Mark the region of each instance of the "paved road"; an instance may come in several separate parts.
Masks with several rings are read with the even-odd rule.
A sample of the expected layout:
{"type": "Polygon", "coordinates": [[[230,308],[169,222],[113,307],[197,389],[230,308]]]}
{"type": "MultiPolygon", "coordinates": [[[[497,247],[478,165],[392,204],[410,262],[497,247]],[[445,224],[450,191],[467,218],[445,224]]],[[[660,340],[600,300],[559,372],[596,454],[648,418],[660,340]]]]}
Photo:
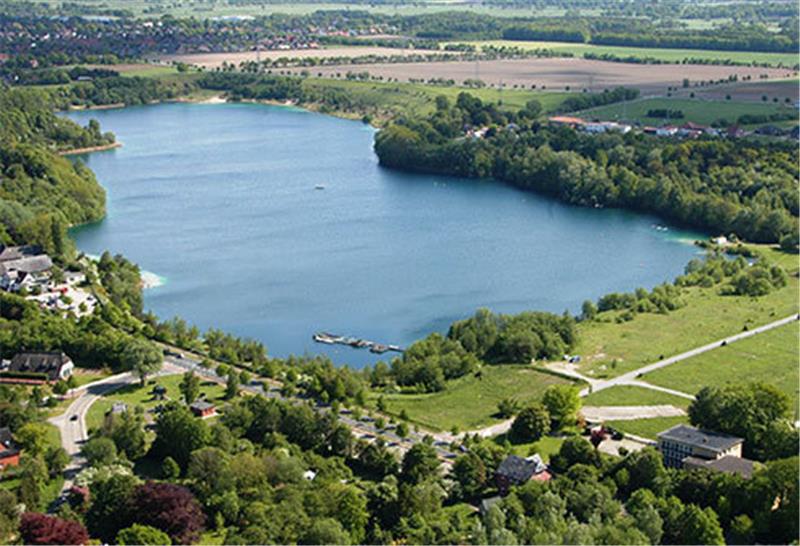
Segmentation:
{"type": "Polygon", "coordinates": [[[684,410],[671,405],[651,405],[649,406],[584,406],[581,411],[587,420],[593,422],[598,422],[618,420],[634,420],[642,418],[671,417],[687,415],[684,410]]]}
{"type": "MultiPolygon", "coordinates": [[[[76,397],[63,414],[47,420],[59,429],[62,446],[70,457],[70,462],[64,471],[65,477],[62,493],[72,486],[74,478],[86,465],[85,459],[81,456],[80,451],[83,444],[88,438],[88,428],[86,424],[86,417],[91,406],[100,398],[115,390],[140,381],[132,373],[126,372],[102,379],[82,386],[71,391],[76,397]]],[[[166,375],[178,373],[178,369],[172,366],[167,366],[158,375],[166,375]]]]}
{"type": "MultiPolygon", "coordinates": [[[[796,314],[759,327],[730,336],[677,355],[653,363],[606,381],[588,380],[591,386],[581,390],[581,396],[585,396],[592,392],[597,392],[614,386],[630,384],[646,374],[696,356],[712,350],[790,323],[800,319],[800,315],[796,314]]],[[[642,386],[651,386],[638,382],[642,386]]]]}
{"type": "Polygon", "coordinates": [[[100,397],[112,391],[132,383],[137,380],[131,373],[126,372],[91,383],[73,391],[77,396],[64,413],[48,420],[59,429],[62,446],[70,457],[71,461],[65,470],[65,481],[62,491],[69,489],[75,476],[85,467],[86,461],[80,455],[81,446],[89,438],[85,418],[92,404],[100,397]]]}

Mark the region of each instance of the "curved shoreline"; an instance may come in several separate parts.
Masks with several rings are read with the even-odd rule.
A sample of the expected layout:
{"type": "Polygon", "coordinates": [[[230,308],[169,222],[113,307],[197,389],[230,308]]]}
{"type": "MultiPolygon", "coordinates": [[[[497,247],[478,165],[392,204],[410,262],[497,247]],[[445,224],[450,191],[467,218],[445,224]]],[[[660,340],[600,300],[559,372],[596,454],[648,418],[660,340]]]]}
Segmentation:
{"type": "Polygon", "coordinates": [[[115,142],[109,144],[97,146],[81,148],[71,149],[72,150],[59,151],[57,155],[64,156],[77,155],[108,150],[118,148],[122,146],[122,142],[115,142]]]}

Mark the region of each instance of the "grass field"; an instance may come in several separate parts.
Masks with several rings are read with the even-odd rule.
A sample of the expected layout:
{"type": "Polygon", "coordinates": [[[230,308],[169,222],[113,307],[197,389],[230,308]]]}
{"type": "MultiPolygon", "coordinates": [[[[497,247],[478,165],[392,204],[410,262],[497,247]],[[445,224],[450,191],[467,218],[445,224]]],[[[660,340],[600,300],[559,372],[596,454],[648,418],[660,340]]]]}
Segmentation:
{"type": "Polygon", "coordinates": [[[666,393],[642,387],[632,386],[616,386],[600,391],[591,394],[583,399],[583,406],[638,406],[661,405],[671,405],[681,408],[687,408],[691,400],[666,393]]]}
{"type": "Polygon", "coordinates": [[[77,368],[77,366],[73,375],[76,382],[76,388],[92,382],[108,377],[113,373],[109,370],[105,369],[99,370],[95,369],[77,368]]]}
{"type": "Polygon", "coordinates": [[[718,100],[680,99],[674,98],[649,98],[630,102],[599,107],[583,111],[579,114],[586,118],[604,120],[622,120],[649,125],[662,125],[668,123],[681,124],[687,122],[709,125],[718,120],[723,119],[733,123],[743,114],[768,115],[787,112],[796,118],[796,110],[793,105],[769,103],[737,102],[718,100]],[[685,117],[672,120],[648,117],[647,112],[654,109],[681,110],[685,117]]]}
{"type": "Polygon", "coordinates": [[[619,46],[610,46],[562,42],[494,40],[488,41],[467,42],[478,46],[485,45],[515,47],[526,49],[549,49],[560,52],[581,56],[586,53],[591,53],[599,55],[610,54],[622,57],[628,56],[649,57],[672,63],[680,63],[687,59],[719,61],[728,60],[739,63],[767,63],[772,66],[793,67],[798,64],[798,55],[790,53],[775,53],[681,49],[651,48],[619,46]]]}
{"type": "Polygon", "coordinates": [[[388,413],[398,415],[405,409],[411,421],[435,430],[449,430],[455,425],[462,431],[480,428],[500,422],[500,418],[495,415],[498,403],[505,398],[515,398],[521,402],[538,400],[548,385],[568,383],[565,379],[537,371],[528,366],[511,365],[483,366],[481,380],[472,375],[458,379],[448,383],[446,390],[431,394],[400,394],[384,396],[388,413]]]}
{"type": "Polygon", "coordinates": [[[800,325],[796,322],[719,348],[687,360],[653,372],[644,376],[643,380],[653,384],[667,387],[693,394],[704,386],[721,386],[727,384],[754,381],[761,381],[774,385],[791,397],[794,407],[798,405],[798,382],[800,378],[798,371],[800,344],[800,325]]]}
{"type": "MultiPolygon", "coordinates": [[[[535,454],[539,454],[545,462],[549,461],[552,456],[558,453],[565,439],[563,436],[545,436],[536,442],[522,443],[516,443],[509,441],[512,453],[521,457],[527,457],[535,454]]],[[[506,433],[488,440],[501,445],[505,444],[507,437],[506,433]]]]}
{"type": "Polygon", "coordinates": [[[607,425],[628,434],[632,434],[646,438],[655,440],[658,433],[678,424],[684,423],[689,424],[687,415],[677,417],[662,417],[634,420],[612,421],[606,422],[607,425]]]}
{"type": "MultiPolygon", "coordinates": [[[[181,399],[179,384],[182,378],[181,374],[167,376],[159,377],[148,382],[146,386],[142,387],[137,383],[112,392],[95,402],[87,412],[86,425],[89,430],[99,427],[102,423],[105,414],[115,402],[124,402],[131,408],[138,405],[150,410],[161,402],[153,399],[150,393],[154,385],[158,384],[167,388],[167,399],[181,399]]],[[[225,389],[222,385],[208,381],[201,381],[201,396],[205,395],[206,399],[213,402],[220,401],[225,389]]]]}
{"type": "Polygon", "coordinates": [[[303,81],[304,87],[318,89],[326,88],[342,90],[355,100],[379,111],[387,113],[400,113],[420,115],[432,112],[435,107],[435,98],[440,95],[444,95],[454,102],[459,93],[466,91],[484,101],[499,103],[504,107],[511,109],[520,109],[530,100],[535,99],[541,103],[545,111],[554,111],[571,93],[542,92],[519,90],[506,90],[487,88],[473,89],[405,83],[389,83],[334,80],[325,78],[309,78],[303,81]]]}
{"type": "Polygon", "coordinates": [[[688,289],[683,297],[687,305],[666,315],[656,314],[637,314],[632,321],[621,323],[613,322],[618,312],[601,313],[600,318],[607,320],[586,322],[579,325],[579,343],[574,353],[584,357],[579,371],[595,378],[613,377],[636,369],[642,366],[740,332],[746,327],[763,325],[798,312],[798,279],[792,275],[787,286],[760,298],[736,296],[720,296],[718,287],[706,288],[693,287],[688,289]],[[612,367],[614,359],[618,363],[612,367]]]}

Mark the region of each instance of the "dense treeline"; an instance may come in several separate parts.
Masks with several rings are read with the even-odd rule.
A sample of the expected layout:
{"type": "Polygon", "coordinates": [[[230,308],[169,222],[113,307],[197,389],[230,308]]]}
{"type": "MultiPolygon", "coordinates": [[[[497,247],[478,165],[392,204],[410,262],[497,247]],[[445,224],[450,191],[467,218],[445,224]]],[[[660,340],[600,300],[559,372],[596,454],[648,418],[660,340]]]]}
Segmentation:
{"type": "Polygon", "coordinates": [[[515,315],[496,315],[486,309],[481,309],[473,317],[455,322],[450,328],[446,336],[435,333],[409,346],[401,357],[393,359],[390,368],[380,362],[372,369],[365,370],[365,374],[373,387],[384,388],[391,383],[411,392],[434,392],[446,389],[446,381],[474,373],[480,374],[481,363],[496,364],[529,363],[538,359],[559,359],[572,348],[576,340],[575,320],[569,315],[560,316],[544,312],[525,312],[515,315]]]}
{"type": "Polygon", "coordinates": [[[493,105],[485,105],[477,98],[462,93],[455,106],[441,100],[438,110],[426,119],[403,118],[376,135],[375,149],[383,166],[472,177],[493,177],[521,188],[537,191],[576,205],[600,207],[622,207],[656,214],[671,221],[718,233],[733,233],[753,242],[777,243],[783,236],[797,233],[798,201],[797,149],[788,143],[703,138],[692,140],[664,139],[633,133],[592,135],[565,128],[550,128],[530,119],[526,109],[516,114],[498,112],[493,105]],[[490,126],[484,138],[464,137],[464,126],[483,126],[490,126]]]}
{"type": "Polygon", "coordinates": [[[643,19],[575,18],[544,18],[535,21],[509,26],[502,31],[502,38],[510,40],[532,40],[586,43],[601,45],[693,49],[749,51],[794,52],[799,48],[796,31],[773,32],[763,25],[730,25],[709,30],[695,30],[666,27],[643,19]]]}
{"type": "Polygon", "coordinates": [[[66,257],[73,249],[65,230],[71,225],[101,219],[105,210],[105,193],[95,179],[93,173],[80,162],[73,162],[58,156],[55,151],[107,144],[114,141],[113,133],[101,134],[98,123],[94,122],[83,128],[52,113],[48,96],[37,91],[0,89],[0,174],[4,182],[0,186],[0,242],[6,244],[20,243],[39,244],[56,258],[66,257]]]}

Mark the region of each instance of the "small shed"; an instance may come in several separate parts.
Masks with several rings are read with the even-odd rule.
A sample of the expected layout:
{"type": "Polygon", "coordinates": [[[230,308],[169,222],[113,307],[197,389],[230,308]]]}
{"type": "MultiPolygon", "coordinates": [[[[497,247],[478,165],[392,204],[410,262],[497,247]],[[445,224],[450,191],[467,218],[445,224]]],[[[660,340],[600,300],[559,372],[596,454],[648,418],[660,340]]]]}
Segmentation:
{"type": "Polygon", "coordinates": [[[190,409],[195,416],[199,417],[204,418],[212,416],[216,414],[216,409],[214,405],[204,400],[198,400],[190,405],[190,409]]]}

